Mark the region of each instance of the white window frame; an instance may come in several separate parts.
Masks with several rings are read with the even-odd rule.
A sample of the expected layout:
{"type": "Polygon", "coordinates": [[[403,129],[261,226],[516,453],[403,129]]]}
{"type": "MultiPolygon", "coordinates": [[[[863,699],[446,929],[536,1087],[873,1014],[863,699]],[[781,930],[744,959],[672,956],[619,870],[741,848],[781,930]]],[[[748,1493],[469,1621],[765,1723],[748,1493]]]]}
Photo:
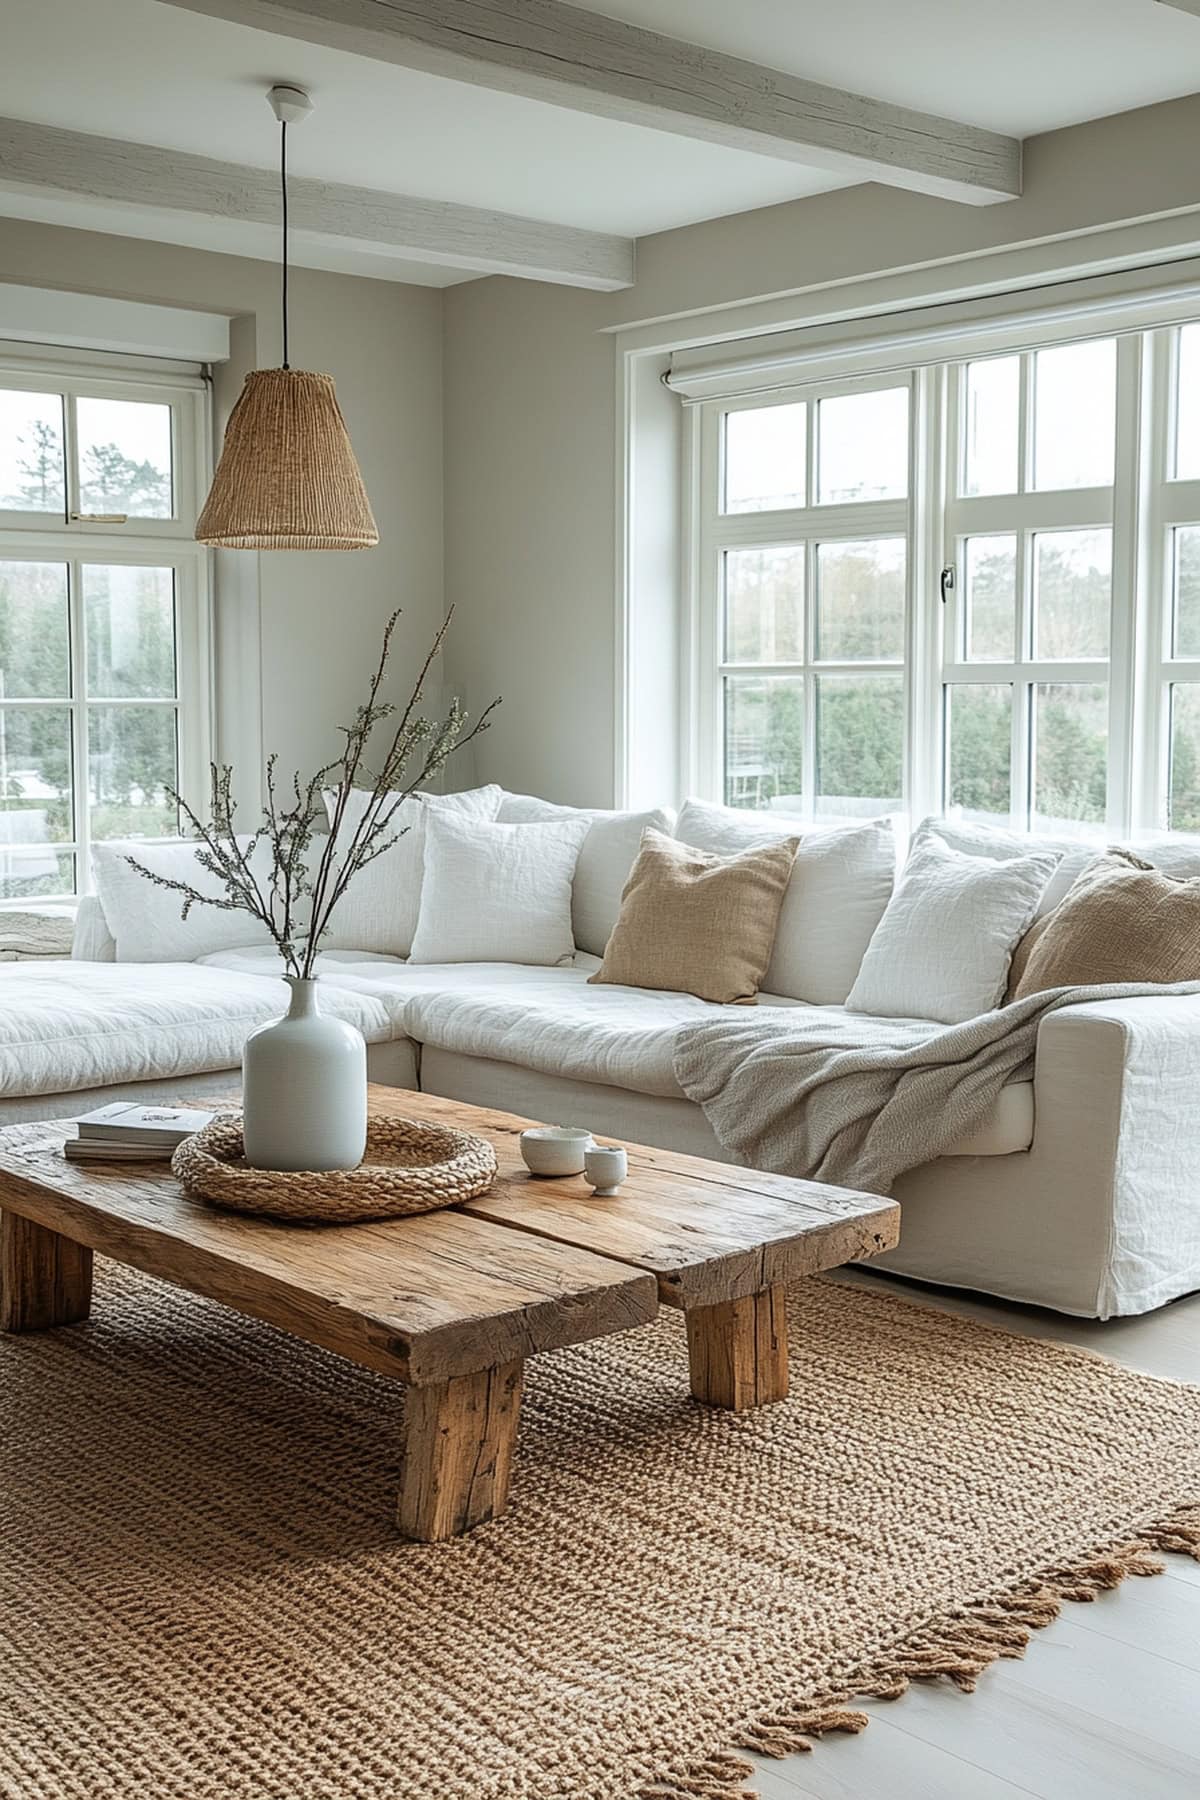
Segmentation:
{"type": "MultiPolygon", "coordinates": [[[[910,602],[913,556],[911,457],[908,496],[900,499],[824,504],[816,500],[818,403],[846,395],[904,388],[909,394],[910,419],[916,400],[912,378],[906,375],[813,383],[764,398],[763,407],[807,401],[806,483],[813,502],[799,508],[727,513],[719,509],[724,487],[722,419],[729,405],[713,402],[700,410],[700,490],[715,503],[702,503],[696,571],[696,620],[694,633],[693,726],[687,750],[693,788],[709,797],[724,799],[724,687],[726,676],[799,678],[804,683],[802,783],[805,816],[816,817],[817,725],[816,683],[821,676],[881,674],[906,677],[906,661],[834,661],[816,658],[817,551],[819,545],[885,537],[904,539],[906,550],[906,634],[913,609],[910,602]],[[725,660],[723,653],[723,557],[727,550],[793,545],[805,544],[804,654],[801,661],[772,664],[725,660]]],[[[911,710],[906,692],[905,718],[911,710]]]]}
{"type": "Polygon", "coordinates": [[[92,890],[90,811],[86,747],[88,695],[80,569],[85,562],[171,568],[174,576],[177,692],[173,699],[102,700],[105,705],[161,706],[177,713],[178,788],[194,802],[206,793],[213,740],[211,555],[194,537],[195,522],[211,476],[211,414],[209,385],[198,368],[129,357],[93,359],[30,356],[21,346],[0,344],[0,388],[64,394],[64,448],[68,487],[64,515],[0,509],[0,561],[56,562],[67,566],[71,675],[70,697],[5,700],[11,710],[48,707],[70,714],[74,837],[46,848],[74,856],[75,892],[0,899],[0,912],[77,898],[92,890]],[[75,491],[75,405],[81,396],[145,402],[171,406],[173,518],[132,518],[120,524],[82,517],[75,491]]]}
{"type": "MultiPolygon", "coordinates": [[[[688,387],[678,384],[687,413],[683,438],[683,669],[680,767],[683,788],[715,802],[724,799],[720,707],[720,551],[726,547],[793,542],[801,519],[844,510],[812,508],[805,512],[720,514],[722,415],[727,412],[912,381],[910,497],[907,503],[888,503],[867,528],[877,532],[889,506],[907,504],[909,552],[903,812],[912,819],[945,812],[946,740],[942,687],[957,682],[1108,681],[1109,698],[1107,835],[1133,840],[1168,829],[1171,685],[1200,681],[1200,659],[1171,656],[1171,536],[1174,526],[1200,524],[1200,482],[1172,478],[1178,329],[1200,314],[1174,301],[1089,308],[1086,317],[1056,328],[1044,318],[1009,317],[985,330],[942,328],[927,347],[913,343],[905,366],[887,367],[876,347],[864,343],[857,375],[853,351],[795,359],[791,371],[776,362],[760,383],[748,382],[731,349],[729,378],[706,371],[688,387]],[[1113,488],[1026,491],[1018,496],[960,496],[950,462],[967,361],[1110,336],[1117,340],[1116,440],[1113,488]],[[959,655],[964,572],[957,547],[965,535],[1013,530],[1016,505],[1018,531],[1111,525],[1113,575],[1109,657],[1103,662],[968,662],[959,655]],[[939,577],[947,563],[956,566],[956,583],[942,606],[939,577]]],[[[1028,770],[1027,743],[1014,705],[1013,824],[1023,829],[1020,794],[1028,770]]],[[[813,809],[813,709],[805,707],[804,816],[822,822],[813,809]]],[[[1022,407],[1021,442],[1026,454],[1032,426],[1022,407]]],[[[736,665],[740,672],[791,673],[791,669],[736,665]]]]}

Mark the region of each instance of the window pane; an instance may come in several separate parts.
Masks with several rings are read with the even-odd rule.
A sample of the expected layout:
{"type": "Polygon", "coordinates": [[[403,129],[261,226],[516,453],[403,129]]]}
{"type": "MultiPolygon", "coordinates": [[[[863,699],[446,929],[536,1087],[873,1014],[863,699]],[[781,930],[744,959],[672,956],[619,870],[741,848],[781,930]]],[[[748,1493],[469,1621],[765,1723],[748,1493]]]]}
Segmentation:
{"type": "Polygon", "coordinates": [[[172,509],[171,410],[167,405],[80,397],[76,407],[81,506],[81,512],[120,513],[139,517],[170,518],[172,509]]]}
{"type": "Polygon", "coordinates": [[[1175,475],[1183,479],[1200,479],[1200,324],[1192,323],[1180,329],[1177,392],[1175,475]]]}
{"type": "MultiPolygon", "coordinates": [[[[75,858],[73,854],[40,847],[10,847],[0,838],[0,900],[13,900],[73,894],[76,890],[75,875],[75,858]]],[[[5,818],[0,814],[0,830],[5,818]]]]}
{"type": "Polygon", "coordinates": [[[1181,657],[1200,657],[1200,526],[1177,528],[1174,533],[1173,579],[1173,620],[1172,643],[1173,655],[1181,657]]]}
{"type": "Polygon", "coordinates": [[[64,515],[65,501],[63,445],[63,405],[61,395],[0,389],[0,507],[64,515]]]}
{"type": "Polygon", "coordinates": [[[817,555],[816,656],[823,660],[901,661],[904,653],[906,540],[898,538],[820,544],[817,555]]]}
{"type": "Polygon", "coordinates": [[[1170,830],[1200,832],[1200,686],[1193,684],[1172,685],[1170,699],[1171,739],[1168,819],[1170,830]]]}
{"type": "Polygon", "coordinates": [[[899,675],[868,675],[824,675],[817,678],[816,711],[817,759],[815,811],[821,815],[867,816],[892,810],[902,802],[903,720],[903,678],[899,675]]]}
{"type": "Polygon", "coordinates": [[[1010,534],[972,537],[966,540],[965,629],[965,656],[969,661],[1012,661],[1015,654],[1016,622],[1016,537],[1010,534]]]}
{"type": "Polygon", "coordinates": [[[1107,685],[1097,684],[1046,684],[1035,687],[1034,736],[1033,829],[1087,837],[1101,835],[1105,821],[1108,705],[1107,685]]]}
{"type": "Polygon", "coordinates": [[[968,496],[1013,493],[1018,491],[1020,358],[1013,356],[970,363],[966,372],[966,443],[964,491],[968,496]]]}
{"type": "Polygon", "coordinates": [[[174,580],[172,568],[86,565],[81,573],[85,608],[89,695],[107,698],[173,698],[176,692],[175,655],[174,580]]]}
{"type": "Polygon", "coordinates": [[[1111,601],[1111,530],[1036,533],[1034,561],[1035,589],[1035,653],[1039,658],[1073,660],[1108,656],[1111,601]]]}
{"type": "Polygon", "coordinates": [[[775,798],[790,796],[799,807],[802,783],[804,692],[803,679],[730,676],[725,679],[725,796],[727,805],[750,808],[767,808],[775,798]]]}
{"type": "Polygon", "coordinates": [[[1110,485],[1113,481],[1115,417],[1116,343],[1111,339],[1039,351],[1035,357],[1034,487],[1040,490],[1110,485]]]}
{"type": "Polygon", "coordinates": [[[88,748],[92,835],[96,838],[174,835],[178,830],[178,816],[164,789],[177,784],[176,719],[174,707],[98,706],[88,708],[88,748]]]}
{"type": "Polygon", "coordinates": [[[725,660],[732,662],[743,661],[769,663],[799,661],[803,659],[805,552],[804,546],[729,551],[725,555],[725,660]]]}
{"type": "Polygon", "coordinates": [[[65,707],[0,707],[0,830],[4,843],[33,845],[70,841],[73,836],[71,805],[71,739],[70,716],[65,707]]]}
{"type": "Polygon", "coordinates": [[[818,403],[819,473],[819,499],[822,504],[900,498],[908,493],[908,391],[904,387],[824,399],[818,403]]]}
{"type": "Polygon", "coordinates": [[[67,565],[59,563],[1,561],[0,566],[0,698],[69,698],[70,691],[67,565]]]}
{"type": "Polygon", "coordinates": [[[986,823],[1009,818],[1011,803],[1011,748],[1012,688],[1010,684],[952,684],[945,689],[947,708],[946,804],[970,820],[986,823]]]}
{"type": "Polygon", "coordinates": [[[728,514],[804,506],[806,499],[806,450],[807,406],[803,403],[731,412],[725,416],[725,489],[723,509],[728,514]]]}

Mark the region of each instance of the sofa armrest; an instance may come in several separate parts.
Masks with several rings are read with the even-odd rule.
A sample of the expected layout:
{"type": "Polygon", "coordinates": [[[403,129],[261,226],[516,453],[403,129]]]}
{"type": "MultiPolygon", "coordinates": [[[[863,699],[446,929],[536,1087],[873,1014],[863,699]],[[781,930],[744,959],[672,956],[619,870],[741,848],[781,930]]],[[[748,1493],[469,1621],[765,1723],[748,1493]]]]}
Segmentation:
{"type": "Polygon", "coordinates": [[[1063,1194],[1107,1217],[1110,1294],[1101,1296],[1101,1312],[1122,1310],[1117,1301],[1122,1291],[1161,1291],[1164,1300],[1188,1289],[1180,1283],[1180,1270],[1192,1270],[1200,1287],[1200,1020],[1200,995],[1163,995],[1084,1003],[1046,1015],[1039,1029],[1035,1073],[1035,1152],[1055,1169],[1063,1194]]]}

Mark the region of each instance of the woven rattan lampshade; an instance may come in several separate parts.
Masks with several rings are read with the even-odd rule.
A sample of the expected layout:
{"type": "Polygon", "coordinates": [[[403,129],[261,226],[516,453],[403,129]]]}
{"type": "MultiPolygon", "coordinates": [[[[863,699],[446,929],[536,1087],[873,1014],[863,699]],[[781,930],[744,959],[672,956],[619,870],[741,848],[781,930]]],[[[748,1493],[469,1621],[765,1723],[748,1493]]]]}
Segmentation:
{"type": "Polygon", "coordinates": [[[302,550],[343,550],[368,548],[378,544],[378,531],[337,399],[331,375],[278,367],[250,373],[230,417],[212,487],[195,529],[197,540],[222,548],[302,550]]]}

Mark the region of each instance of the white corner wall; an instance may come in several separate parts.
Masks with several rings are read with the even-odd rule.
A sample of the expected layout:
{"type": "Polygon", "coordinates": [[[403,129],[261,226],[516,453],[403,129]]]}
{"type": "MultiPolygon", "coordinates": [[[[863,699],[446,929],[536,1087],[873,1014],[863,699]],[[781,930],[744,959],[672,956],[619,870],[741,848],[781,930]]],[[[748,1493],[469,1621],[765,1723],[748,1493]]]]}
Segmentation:
{"type": "MultiPolygon", "coordinates": [[[[332,373],[382,534],[378,549],[356,553],[224,552],[216,559],[217,755],[235,760],[247,800],[255,790],[243,773],[273,749],[285,770],[320,767],[339,747],[335,726],[351,717],[363,695],[387,615],[399,604],[405,615],[394,666],[393,691],[403,698],[442,617],[442,295],[437,290],[295,268],[291,273],[291,339],[296,364],[332,373]]],[[[0,281],[225,313],[232,320],[231,361],[216,368],[217,443],[246,369],[279,362],[279,272],[267,262],[14,220],[0,220],[0,281]]]]}

